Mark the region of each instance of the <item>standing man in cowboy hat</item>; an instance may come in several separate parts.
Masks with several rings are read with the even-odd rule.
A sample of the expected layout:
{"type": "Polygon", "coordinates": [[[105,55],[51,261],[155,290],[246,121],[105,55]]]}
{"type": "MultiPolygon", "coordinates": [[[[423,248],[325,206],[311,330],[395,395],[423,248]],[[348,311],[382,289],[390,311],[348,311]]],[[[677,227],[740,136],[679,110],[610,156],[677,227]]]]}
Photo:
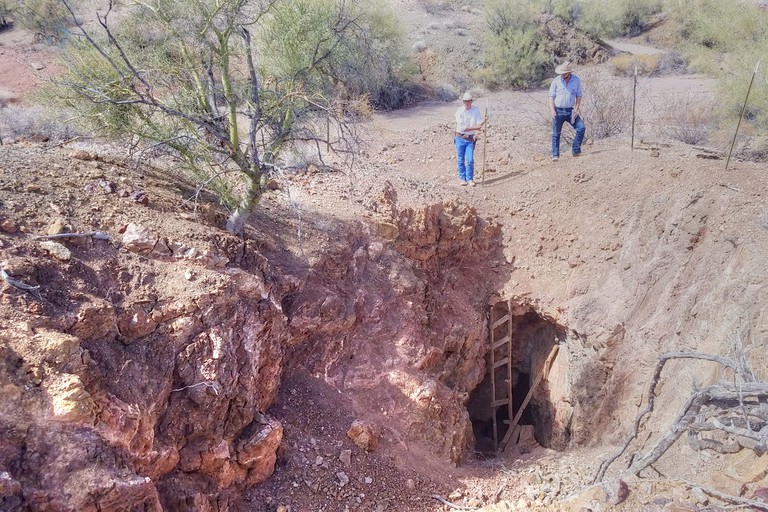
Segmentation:
{"type": "Polygon", "coordinates": [[[580,113],[580,106],[582,99],[581,81],[572,71],[571,63],[567,61],[556,67],[555,71],[558,76],[553,80],[549,90],[548,103],[552,120],[552,160],[556,162],[559,158],[559,146],[562,127],[565,122],[570,123],[576,132],[572,147],[572,155],[577,158],[581,153],[581,145],[586,129],[580,113]]]}
{"type": "Polygon", "coordinates": [[[472,92],[466,91],[462,97],[463,106],[458,109],[455,114],[456,127],[455,136],[455,143],[458,159],[458,169],[460,185],[464,186],[468,185],[475,186],[473,179],[474,173],[474,153],[475,143],[480,130],[486,121],[481,114],[477,107],[472,105],[473,101],[472,92]]]}

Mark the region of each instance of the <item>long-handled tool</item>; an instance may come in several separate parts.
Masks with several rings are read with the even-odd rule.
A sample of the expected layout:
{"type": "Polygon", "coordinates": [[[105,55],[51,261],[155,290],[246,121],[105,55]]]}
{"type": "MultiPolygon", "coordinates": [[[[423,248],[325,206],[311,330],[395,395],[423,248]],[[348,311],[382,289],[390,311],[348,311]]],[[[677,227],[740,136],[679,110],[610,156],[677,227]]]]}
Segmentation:
{"type": "Polygon", "coordinates": [[[487,144],[486,127],[488,116],[488,111],[487,100],[484,114],[483,133],[483,161],[481,182],[481,186],[484,186],[484,182],[486,166],[486,148],[487,144]]]}

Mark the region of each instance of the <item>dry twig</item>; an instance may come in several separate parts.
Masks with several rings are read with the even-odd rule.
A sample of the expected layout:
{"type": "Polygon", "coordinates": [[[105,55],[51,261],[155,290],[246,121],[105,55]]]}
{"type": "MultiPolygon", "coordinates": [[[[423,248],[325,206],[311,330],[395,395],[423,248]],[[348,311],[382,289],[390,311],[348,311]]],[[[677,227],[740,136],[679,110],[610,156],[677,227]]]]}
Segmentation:
{"type": "Polygon", "coordinates": [[[28,293],[32,296],[39,301],[43,301],[40,291],[40,286],[34,286],[28,285],[12,278],[8,275],[4,269],[0,269],[0,278],[11,286],[24,292],[28,293]]]}
{"type": "Polygon", "coordinates": [[[432,495],[432,498],[437,500],[449,507],[453,509],[460,510],[478,510],[474,507],[468,507],[464,506],[456,505],[448,501],[442,497],[438,495],[432,495]]]}

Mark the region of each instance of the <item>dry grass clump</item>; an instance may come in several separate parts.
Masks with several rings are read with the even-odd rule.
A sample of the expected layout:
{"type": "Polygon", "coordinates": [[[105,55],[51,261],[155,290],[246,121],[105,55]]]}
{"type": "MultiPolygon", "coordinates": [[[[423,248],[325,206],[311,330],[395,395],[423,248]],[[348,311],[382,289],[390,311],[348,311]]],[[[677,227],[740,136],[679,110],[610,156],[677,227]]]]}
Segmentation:
{"type": "Polygon", "coordinates": [[[684,96],[665,97],[659,104],[659,122],[662,132],[668,137],[691,145],[702,144],[707,141],[716,121],[714,113],[716,109],[713,105],[713,100],[700,94],[689,94],[684,96]]]}
{"type": "Polygon", "coordinates": [[[610,62],[614,74],[618,76],[633,76],[637,68],[637,75],[649,75],[658,68],[660,59],[658,54],[648,55],[622,54],[612,58],[610,62]]]}
{"type": "Polygon", "coordinates": [[[627,87],[626,80],[622,80],[595,72],[585,72],[580,77],[582,81],[583,97],[581,109],[583,113],[588,132],[593,139],[597,140],[613,136],[627,131],[631,121],[631,108],[632,104],[631,87],[627,87]]]}
{"type": "Polygon", "coordinates": [[[70,123],[55,116],[51,112],[40,107],[8,106],[0,109],[0,134],[3,140],[14,140],[23,139],[37,141],[61,141],[71,139],[79,134],[70,123]]]}

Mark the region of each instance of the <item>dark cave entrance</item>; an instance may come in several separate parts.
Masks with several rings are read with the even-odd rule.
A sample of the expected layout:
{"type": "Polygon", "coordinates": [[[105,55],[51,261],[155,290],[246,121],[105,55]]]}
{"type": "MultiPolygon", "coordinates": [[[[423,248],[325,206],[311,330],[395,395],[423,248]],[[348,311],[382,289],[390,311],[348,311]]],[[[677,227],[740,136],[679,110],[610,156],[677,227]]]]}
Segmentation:
{"type": "Polygon", "coordinates": [[[557,409],[565,392],[567,380],[567,353],[560,349],[566,342],[567,333],[565,328],[536,312],[531,306],[515,304],[506,300],[495,300],[489,306],[489,350],[486,356],[485,379],[471,392],[467,405],[475,438],[475,451],[482,456],[494,456],[514,447],[524,454],[537,444],[554,449],[564,449],[570,437],[568,426],[557,409]]]}

